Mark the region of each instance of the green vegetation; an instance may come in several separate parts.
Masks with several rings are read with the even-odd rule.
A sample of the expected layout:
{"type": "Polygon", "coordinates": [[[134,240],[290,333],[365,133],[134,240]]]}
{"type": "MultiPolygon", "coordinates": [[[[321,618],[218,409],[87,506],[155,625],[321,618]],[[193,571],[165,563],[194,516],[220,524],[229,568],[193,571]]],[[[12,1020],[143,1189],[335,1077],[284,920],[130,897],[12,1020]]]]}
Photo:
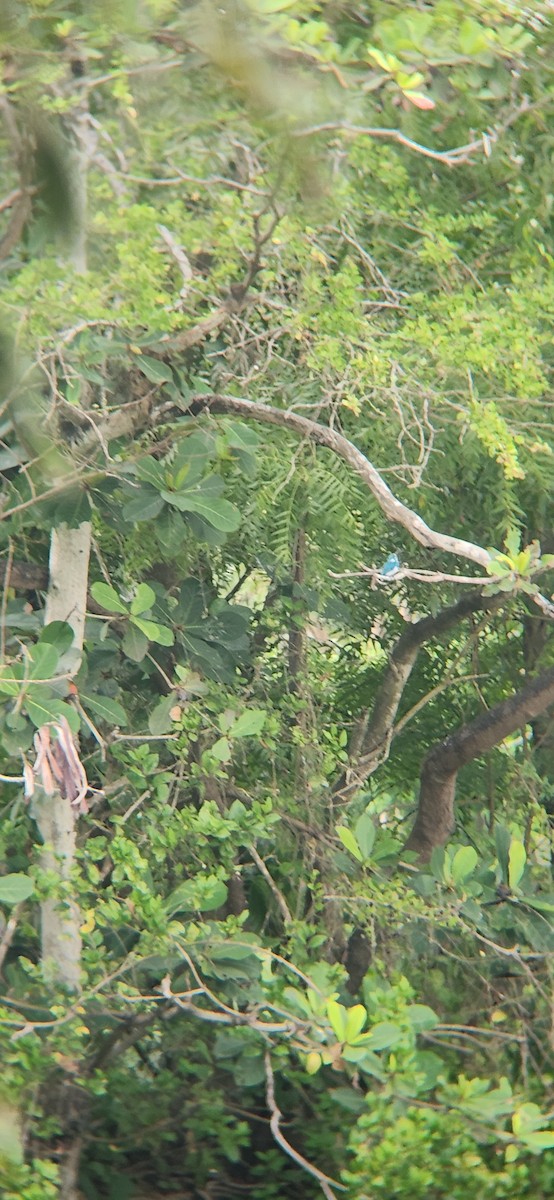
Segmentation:
{"type": "Polygon", "coordinates": [[[5,0],[0,12],[0,147],[4,175],[0,200],[0,768],[2,783],[0,906],[0,1192],[9,1200],[305,1199],[390,1200],[551,1197],[554,1185],[552,1006],[554,817],[553,196],[552,5],[501,0],[370,0],[320,5],[308,0],[240,0],[222,9],[209,1],[5,0]]]}

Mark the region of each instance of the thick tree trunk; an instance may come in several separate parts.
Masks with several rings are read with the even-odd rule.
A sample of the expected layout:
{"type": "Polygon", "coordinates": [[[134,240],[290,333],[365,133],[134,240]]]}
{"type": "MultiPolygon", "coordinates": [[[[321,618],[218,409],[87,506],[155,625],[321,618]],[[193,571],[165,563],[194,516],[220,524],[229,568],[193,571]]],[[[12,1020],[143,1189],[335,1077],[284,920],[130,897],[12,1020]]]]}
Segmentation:
{"type": "Polygon", "coordinates": [[[463,727],[433,747],[426,756],[421,772],[419,804],[415,822],[405,848],[416,851],[421,861],[428,861],[434,847],[444,844],[455,829],[454,805],[457,774],[461,768],[489,751],[511,733],[543,713],[554,701],[554,668],[550,668],[535,679],[528,686],[463,727]]]}

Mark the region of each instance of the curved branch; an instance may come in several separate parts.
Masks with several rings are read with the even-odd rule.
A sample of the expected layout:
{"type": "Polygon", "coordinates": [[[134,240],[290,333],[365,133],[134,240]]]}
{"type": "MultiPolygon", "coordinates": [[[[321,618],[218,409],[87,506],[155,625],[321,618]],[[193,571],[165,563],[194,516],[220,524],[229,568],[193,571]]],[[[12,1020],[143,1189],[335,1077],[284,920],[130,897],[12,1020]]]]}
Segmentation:
{"type": "Polygon", "coordinates": [[[431,748],[424,761],[420,778],[420,794],[416,819],[404,849],[416,851],[422,861],[428,861],[434,847],[442,845],[448,840],[455,828],[454,808],[457,774],[461,768],[492,749],[511,733],[539,715],[554,702],[554,666],[533,680],[526,688],[501,702],[431,748]]]}
{"type": "Polygon", "coordinates": [[[338,782],[335,789],[344,799],[355,793],[374,772],[388,757],[394,729],[394,724],[405,687],[415,665],[421,645],[444,634],[471,613],[481,610],[489,611],[499,606],[501,597],[484,598],[480,593],[465,596],[455,604],[432,616],[428,616],[407,627],[394,646],[363,736],[358,758],[350,763],[348,769],[338,782]]]}
{"type": "Polygon", "coordinates": [[[206,409],[213,412],[236,413],[267,424],[272,424],[295,432],[315,443],[330,450],[343,460],[359,476],[369,489],[387,518],[392,522],[403,526],[416,541],[425,546],[472,561],[485,568],[490,561],[490,556],[486,549],[468,541],[435,531],[428,526],[419,515],[396,498],[375,467],[357,447],[345,437],[334,430],[289,410],[283,410],[242,398],[219,394],[195,394],[191,399],[189,411],[196,414],[206,409]]]}

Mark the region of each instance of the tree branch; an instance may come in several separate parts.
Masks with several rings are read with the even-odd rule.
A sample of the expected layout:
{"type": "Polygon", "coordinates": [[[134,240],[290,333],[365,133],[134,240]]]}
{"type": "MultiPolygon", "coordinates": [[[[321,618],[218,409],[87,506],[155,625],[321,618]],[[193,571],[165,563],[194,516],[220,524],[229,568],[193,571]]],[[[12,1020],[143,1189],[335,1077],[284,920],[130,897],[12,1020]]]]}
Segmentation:
{"type": "Polygon", "coordinates": [[[274,1075],[269,1051],[266,1051],[264,1060],[266,1079],[266,1100],[270,1115],[270,1128],[275,1141],[288,1156],[318,1181],[327,1200],[335,1200],[332,1188],[342,1191],[347,1190],[340,1183],[327,1176],[295,1150],[281,1132],[280,1125],[282,1118],[282,1114],[275,1101],[274,1084],[274,1075]]]}
{"type": "Polygon", "coordinates": [[[428,616],[407,627],[395,644],[389,659],[359,751],[359,758],[352,761],[334,790],[343,797],[348,797],[357,791],[375,770],[388,758],[395,720],[404,690],[416,662],[421,646],[432,639],[439,637],[472,613],[481,610],[493,610],[499,606],[500,597],[483,598],[480,594],[468,594],[455,604],[434,616],[428,616]]]}
{"type": "Polygon", "coordinates": [[[420,778],[420,794],[415,824],[405,846],[406,850],[415,850],[422,861],[428,861],[434,847],[442,845],[449,839],[455,827],[454,806],[457,775],[461,768],[489,751],[511,733],[539,715],[554,702],[554,666],[533,680],[528,686],[462,727],[432,748],[424,760],[420,778]]]}
{"type": "Polygon", "coordinates": [[[403,526],[416,541],[425,546],[472,561],[485,568],[490,561],[490,556],[486,549],[468,541],[435,531],[428,526],[419,515],[398,500],[371,462],[346,438],[332,429],[289,410],[282,410],[242,398],[218,394],[197,394],[192,397],[189,411],[196,413],[206,410],[213,412],[234,412],[258,421],[288,429],[333,452],[345,462],[359,476],[369,489],[387,518],[394,523],[403,526]]]}

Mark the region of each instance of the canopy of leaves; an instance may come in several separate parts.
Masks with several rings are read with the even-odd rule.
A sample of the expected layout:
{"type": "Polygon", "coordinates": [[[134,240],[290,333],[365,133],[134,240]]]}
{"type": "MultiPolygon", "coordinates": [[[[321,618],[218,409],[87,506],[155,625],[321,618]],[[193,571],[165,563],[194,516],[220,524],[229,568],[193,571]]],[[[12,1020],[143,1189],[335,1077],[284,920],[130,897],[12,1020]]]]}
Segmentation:
{"type": "Polygon", "coordinates": [[[454,836],[422,865],[406,847],[425,753],[552,670],[554,569],[552,320],[554,315],[552,5],[501,0],[369,0],[325,6],[306,0],[240,0],[229,6],[161,0],[108,4],[103,0],[6,0],[0,11],[2,193],[0,197],[1,595],[0,766],[3,782],[0,895],[1,1191],[9,1200],[132,1200],[189,1195],[279,1200],[284,1196],[413,1197],[547,1197],[554,1187],[551,1009],[553,926],[554,732],[547,704],[461,772],[454,836]],[[71,872],[44,870],[35,817],[39,738],[68,723],[90,785],[71,872]],[[93,523],[83,660],[73,647],[73,613],[45,622],[51,531],[93,523]],[[77,998],[45,983],[39,915],[51,903],[80,910],[82,991],[77,998]],[[481,548],[481,560],[422,539],[387,509],[319,428],[357,447],[413,518],[461,545],[481,548]],[[316,422],[301,437],[290,417],[316,422]]]}

